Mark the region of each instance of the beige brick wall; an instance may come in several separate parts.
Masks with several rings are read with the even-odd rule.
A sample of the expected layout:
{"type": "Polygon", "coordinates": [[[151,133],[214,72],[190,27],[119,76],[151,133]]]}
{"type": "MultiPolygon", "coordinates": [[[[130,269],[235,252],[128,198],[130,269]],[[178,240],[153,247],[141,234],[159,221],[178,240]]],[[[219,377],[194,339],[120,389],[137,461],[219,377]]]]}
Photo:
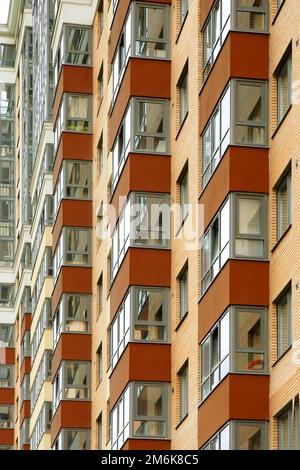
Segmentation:
{"type": "MultiPolygon", "coordinates": [[[[300,192],[299,171],[296,164],[299,157],[300,134],[299,129],[299,104],[293,104],[292,108],[276,133],[270,140],[270,250],[274,247],[276,240],[276,194],[273,188],[290,161],[292,162],[292,228],[270,254],[270,306],[269,315],[270,384],[270,445],[272,449],[277,448],[277,420],[272,417],[300,392],[300,380],[299,367],[293,364],[292,357],[295,350],[294,347],[288,352],[274,365],[277,358],[277,327],[276,310],[273,301],[290,280],[292,284],[292,341],[299,340],[300,319],[299,315],[300,301],[300,291],[296,287],[300,275],[297,261],[299,257],[300,222],[299,217],[300,192]]],[[[296,42],[299,37],[300,11],[295,6],[295,2],[286,0],[274,23],[270,27],[270,134],[272,135],[277,127],[277,86],[273,74],[291,40],[293,41],[292,52],[292,81],[300,80],[300,49],[296,42]]],[[[276,1],[272,0],[271,5],[272,9],[271,20],[274,16],[276,9],[276,1]]]]}

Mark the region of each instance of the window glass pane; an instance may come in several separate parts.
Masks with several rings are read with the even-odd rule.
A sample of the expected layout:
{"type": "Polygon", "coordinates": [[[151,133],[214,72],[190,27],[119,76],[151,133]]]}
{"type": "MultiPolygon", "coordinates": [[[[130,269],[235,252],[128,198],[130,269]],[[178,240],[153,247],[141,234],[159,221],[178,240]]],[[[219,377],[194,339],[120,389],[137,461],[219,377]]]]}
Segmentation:
{"type": "Polygon", "coordinates": [[[248,145],[265,145],[266,129],[265,117],[266,111],[266,106],[265,99],[263,103],[263,85],[238,81],[237,84],[236,109],[237,109],[236,116],[236,128],[235,139],[236,143],[248,145]]]}
{"type": "Polygon", "coordinates": [[[87,132],[90,130],[89,113],[89,97],[85,96],[77,95],[79,96],[71,95],[67,95],[66,100],[66,111],[67,117],[66,130],[70,131],[81,132],[87,132]]]}
{"type": "Polygon", "coordinates": [[[266,20],[267,18],[267,10],[268,6],[266,0],[237,0],[236,23],[236,27],[241,30],[260,31],[265,31],[267,28],[266,20]]]}
{"type": "Polygon", "coordinates": [[[142,6],[138,5],[137,33],[136,50],[136,54],[151,57],[166,58],[167,54],[167,32],[165,26],[166,17],[167,13],[167,9],[142,6]]]}
{"type": "Polygon", "coordinates": [[[88,450],[89,447],[88,442],[88,432],[86,431],[72,430],[64,430],[65,436],[66,446],[66,450],[88,450]]]}
{"type": "Polygon", "coordinates": [[[66,165],[66,177],[67,183],[66,192],[66,196],[72,198],[80,198],[85,199],[90,197],[90,183],[91,185],[90,177],[90,173],[91,169],[89,163],[67,162],[66,165]]]}
{"type": "Polygon", "coordinates": [[[89,298],[82,296],[67,296],[67,311],[65,329],[66,332],[85,332],[89,331],[89,298]]]}
{"type": "Polygon", "coordinates": [[[262,441],[262,428],[261,424],[252,424],[242,423],[236,422],[235,428],[236,432],[236,450],[263,450],[262,441]]]}
{"type": "Polygon", "coordinates": [[[79,265],[87,265],[89,262],[89,244],[88,246],[89,238],[89,232],[85,230],[69,229],[66,232],[66,251],[67,249],[66,257],[66,262],[70,264],[79,265]]]}
{"type": "Polygon", "coordinates": [[[282,296],[277,305],[278,329],[278,356],[282,355],[289,347],[291,344],[291,306],[290,291],[282,296]]]}
{"type": "Polygon", "coordinates": [[[143,102],[139,102],[139,108],[138,117],[139,115],[138,127],[139,131],[152,134],[161,133],[161,129],[163,116],[163,105],[159,103],[143,102]]]}
{"type": "Polygon", "coordinates": [[[90,47],[91,49],[90,40],[90,30],[77,28],[71,28],[67,27],[66,48],[66,63],[72,64],[83,65],[90,65],[90,47]]]}
{"type": "Polygon", "coordinates": [[[166,340],[167,330],[166,326],[164,323],[167,312],[165,311],[166,307],[164,303],[164,292],[159,290],[147,290],[140,289],[136,290],[137,302],[137,320],[135,325],[134,338],[135,340],[162,341],[166,340]]]}
{"type": "Polygon", "coordinates": [[[282,67],[278,75],[278,122],[280,122],[285,115],[291,103],[291,56],[289,56],[282,67]]]}
{"type": "Polygon", "coordinates": [[[220,433],[220,450],[230,450],[230,427],[228,424],[220,433]]]}
{"type": "Polygon", "coordinates": [[[237,224],[237,238],[235,244],[235,251],[237,256],[263,257],[265,244],[263,238],[263,232],[264,232],[262,224],[265,223],[262,212],[264,207],[262,207],[263,201],[262,197],[259,199],[242,197],[238,197],[238,210],[237,215],[238,219],[237,224]]]}
{"type": "Polygon", "coordinates": [[[165,153],[167,149],[166,144],[166,123],[164,117],[164,111],[165,107],[164,103],[155,102],[137,101],[137,124],[135,140],[135,150],[159,152],[165,153]]]}
{"type": "Polygon", "coordinates": [[[180,385],[180,420],[181,420],[187,415],[188,411],[188,366],[185,366],[183,370],[181,371],[179,375],[180,385]]]}

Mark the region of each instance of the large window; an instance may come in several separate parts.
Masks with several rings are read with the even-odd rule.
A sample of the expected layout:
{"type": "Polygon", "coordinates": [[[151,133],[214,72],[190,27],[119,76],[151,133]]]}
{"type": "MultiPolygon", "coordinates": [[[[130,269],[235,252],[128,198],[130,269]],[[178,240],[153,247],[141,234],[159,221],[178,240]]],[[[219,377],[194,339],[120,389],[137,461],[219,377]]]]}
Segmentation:
{"type": "Polygon", "coordinates": [[[91,298],[87,295],[82,295],[64,294],[61,299],[53,319],[53,343],[55,348],[61,334],[62,333],[70,333],[74,334],[79,333],[79,334],[90,333],[91,329],[91,298]]]}
{"type": "Polygon", "coordinates": [[[91,193],[92,171],[92,166],[90,162],[64,160],[58,177],[54,193],[54,213],[57,213],[61,200],[65,198],[76,199],[91,199],[91,193]]]}
{"type": "Polygon", "coordinates": [[[129,247],[131,246],[140,247],[148,247],[167,248],[169,245],[169,212],[168,197],[166,194],[146,193],[131,193],[130,197],[122,211],[115,229],[112,236],[112,279],[116,275],[129,247]]]}
{"type": "Polygon", "coordinates": [[[54,278],[56,279],[59,273],[60,269],[63,265],[72,266],[91,266],[91,233],[89,229],[64,227],[56,247],[53,260],[54,264],[54,278]]]}
{"type": "Polygon", "coordinates": [[[202,179],[203,187],[205,186],[225,153],[229,145],[256,146],[263,146],[267,145],[267,82],[244,80],[231,80],[215,109],[202,135],[202,179]]]}
{"type": "Polygon", "coordinates": [[[267,422],[259,421],[229,421],[223,428],[206,443],[202,450],[267,450],[267,422]]]}
{"type": "Polygon", "coordinates": [[[201,344],[201,399],[204,400],[207,396],[229,372],[252,374],[266,374],[268,369],[267,352],[267,312],[265,308],[245,307],[231,307],[222,317],[209,333],[201,344]]]}
{"type": "Polygon", "coordinates": [[[125,113],[112,148],[112,157],[113,161],[112,166],[112,190],[114,190],[119,179],[121,172],[130,152],[152,153],[165,154],[169,152],[169,102],[166,100],[156,100],[152,99],[132,98],[125,113]]]}
{"type": "Polygon", "coordinates": [[[158,59],[167,59],[169,56],[169,6],[158,4],[147,4],[139,2],[132,2],[120,37],[112,63],[112,77],[113,99],[114,101],[119,90],[128,61],[130,57],[144,57],[158,59]]]}
{"type": "Polygon", "coordinates": [[[110,356],[110,364],[114,368],[127,345],[131,341],[144,342],[166,342],[169,338],[168,328],[169,320],[168,289],[140,287],[135,286],[130,289],[119,309],[111,325],[110,332],[111,338],[110,343],[111,347],[110,356]]]}
{"type": "Polygon", "coordinates": [[[92,106],[91,95],[72,94],[64,93],[62,101],[57,117],[54,130],[54,147],[57,151],[62,132],[69,132],[90,133],[92,129],[92,106]]]}
{"type": "Polygon", "coordinates": [[[62,429],[59,434],[53,446],[53,450],[67,450],[71,451],[88,450],[90,449],[90,431],[86,429],[62,429]]]}
{"type": "Polygon", "coordinates": [[[202,240],[201,271],[202,269],[201,277],[202,281],[201,286],[202,294],[206,291],[210,284],[217,275],[229,258],[264,259],[267,257],[267,197],[263,195],[250,194],[244,193],[232,193],[220,210],[212,222],[205,234],[202,240]]]}
{"type": "Polygon", "coordinates": [[[283,179],[282,177],[276,187],[277,203],[277,239],[280,240],[280,239],[289,227],[291,223],[291,171],[289,166],[288,172],[284,174],[283,179]]]}
{"type": "Polygon", "coordinates": [[[230,30],[233,29],[250,32],[264,32],[268,30],[268,0],[235,0],[231,2],[227,0],[216,0],[207,20],[203,32],[203,78],[206,79],[211,69],[217,58],[230,30]]]}
{"type": "Polygon", "coordinates": [[[90,66],[92,59],[92,41],[91,28],[83,26],[78,26],[64,25],[62,34],[58,48],[54,66],[55,74],[55,85],[57,85],[61,68],[63,64],[76,65],[90,66]]]}
{"type": "Polygon", "coordinates": [[[129,437],[148,439],[146,438],[168,438],[169,394],[168,384],[162,383],[146,383],[131,382],[130,384],[110,414],[111,422],[112,450],[120,450],[129,437]]]}
{"type": "Polygon", "coordinates": [[[276,72],[277,78],[277,97],[278,119],[279,124],[285,116],[291,104],[292,96],[292,55],[290,52],[289,54],[280,65],[278,71],[276,72]]]}
{"type": "Polygon", "coordinates": [[[288,288],[279,298],[276,303],[277,307],[277,352],[279,358],[291,346],[292,342],[291,319],[291,287],[288,288]]]}
{"type": "Polygon", "coordinates": [[[63,361],[54,379],[53,386],[53,410],[55,412],[61,400],[69,400],[73,401],[82,400],[86,401],[90,399],[90,362],[79,362],[63,361]]]}

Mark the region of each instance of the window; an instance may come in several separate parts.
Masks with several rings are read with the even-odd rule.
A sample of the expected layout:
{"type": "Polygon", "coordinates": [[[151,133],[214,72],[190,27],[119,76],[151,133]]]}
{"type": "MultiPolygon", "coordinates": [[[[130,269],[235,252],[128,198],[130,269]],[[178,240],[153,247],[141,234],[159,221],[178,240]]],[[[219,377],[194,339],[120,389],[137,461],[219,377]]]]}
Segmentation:
{"type": "Polygon", "coordinates": [[[180,23],[182,26],[184,22],[189,10],[189,0],[179,0],[180,6],[180,23]]]}
{"type": "Polygon", "coordinates": [[[266,257],[267,247],[267,203],[266,198],[258,195],[250,195],[236,194],[235,199],[235,240],[234,253],[236,257],[262,258],[266,257]]]}
{"type": "Polygon", "coordinates": [[[100,314],[102,310],[103,306],[103,273],[101,273],[101,274],[98,281],[97,285],[98,293],[98,314],[100,314]]]}
{"type": "Polygon", "coordinates": [[[206,397],[229,372],[229,330],[230,326],[229,321],[229,313],[227,312],[209,334],[202,344],[201,347],[201,398],[203,401],[206,397]]]}
{"type": "Polygon", "coordinates": [[[97,351],[97,382],[99,385],[102,380],[103,376],[103,356],[102,347],[102,343],[101,343],[97,351]]]}
{"type": "MultiPolygon", "coordinates": [[[[14,384],[14,367],[11,365],[0,365],[0,388],[13,388],[14,384]]],[[[1,348],[3,347],[2,345],[1,348]]]]}
{"type": "Polygon", "coordinates": [[[134,150],[144,152],[165,153],[168,151],[167,144],[167,137],[168,125],[166,113],[167,111],[167,102],[164,102],[156,100],[147,101],[140,99],[136,99],[135,104],[135,114],[136,118],[135,131],[135,136],[134,140],[135,144],[134,150]]]}
{"type": "Polygon", "coordinates": [[[132,98],[125,113],[122,122],[113,144],[112,151],[113,166],[112,171],[112,191],[114,191],[120,176],[122,170],[128,156],[129,152],[153,153],[166,154],[169,150],[169,104],[167,100],[147,100],[139,98],[132,98]]]}
{"type": "Polygon", "coordinates": [[[292,56],[290,52],[288,57],[284,59],[284,63],[280,65],[280,67],[277,73],[277,97],[278,105],[277,103],[278,111],[278,123],[280,123],[285,116],[291,104],[292,94],[292,56]]]}
{"type": "Polygon", "coordinates": [[[230,426],[228,423],[224,428],[219,431],[202,449],[203,450],[230,450],[230,426]]]}
{"type": "Polygon", "coordinates": [[[55,412],[61,400],[71,400],[75,401],[80,400],[90,400],[90,363],[86,362],[79,362],[63,361],[54,379],[53,386],[53,410],[55,412]]]}
{"type": "Polygon", "coordinates": [[[103,0],[100,0],[97,12],[98,28],[98,41],[100,40],[104,27],[104,15],[103,0]]]}
{"type": "Polygon", "coordinates": [[[180,193],[180,216],[181,224],[183,224],[188,215],[189,205],[189,177],[188,168],[185,168],[178,181],[180,193]]]}
{"type": "Polygon", "coordinates": [[[91,332],[91,297],[87,295],[81,295],[63,294],[53,319],[53,341],[54,347],[56,346],[62,333],[83,334],[91,332]]]}
{"type": "Polygon", "coordinates": [[[116,275],[129,247],[132,246],[154,247],[167,248],[169,243],[169,209],[168,196],[164,194],[148,193],[131,193],[130,198],[124,206],[115,229],[112,236],[112,258],[111,262],[112,270],[112,279],[116,275]]]}
{"type": "Polygon", "coordinates": [[[234,27],[239,30],[246,31],[260,32],[267,31],[268,27],[268,0],[235,0],[235,22],[234,27]]]}
{"type": "Polygon", "coordinates": [[[177,85],[179,96],[179,119],[180,125],[182,125],[188,113],[188,65],[186,65],[181,75],[177,85]]]}
{"type": "Polygon", "coordinates": [[[103,69],[103,64],[102,64],[99,72],[98,79],[98,109],[100,106],[103,98],[104,90],[104,86],[103,69]]]}
{"type": "Polygon", "coordinates": [[[9,284],[1,284],[0,287],[0,306],[1,308],[6,307],[12,307],[13,305],[14,291],[14,286],[9,284]]]}
{"type": "Polygon", "coordinates": [[[163,288],[152,288],[133,286],[129,291],[121,305],[111,325],[110,332],[110,364],[114,368],[127,345],[129,341],[146,342],[166,342],[169,338],[168,330],[169,318],[169,311],[168,290],[163,288]]]}
{"type": "Polygon", "coordinates": [[[56,280],[60,270],[63,265],[74,266],[89,266],[91,263],[91,233],[89,229],[84,229],[65,227],[63,230],[56,247],[54,255],[54,277],[56,280]]]}
{"type": "Polygon", "coordinates": [[[14,409],[12,405],[8,405],[0,404],[0,429],[9,429],[13,428],[13,415],[14,409]]]}
{"type": "Polygon", "coordinates": [[[51,379],[51,366],[52,350],[45,350],[40,362],[33,382],[31,388],[31,395],[30,397],[31,413],[34,409],[36,404],[43,386],[45,382],[51,379]]]}
{"type": "Polygon", "coordinates": [[[277,336],[278,358],[290,347],[292,343],[291,320],[291,287],[288,287],[285,293],[283,293],[277,301],[277,336]]]}
{"type": "Polygon", "coordinates": [[[276,189],[277,197],[277,239],[279,240],[287,230],[291,223],[291,172],[290,167],[288,171],[280,181],[276,189]]]}
{"type": "Polygon", "coordinates": [[[179,284],[180,305],[180,319],[183,319],[184,317],[188,312],[188,266],[186,265],[181,272],[178,278],[179,284]]]}
{"type": "Polygon", "coordinates": [[[236,87],[235,120],[235,143],[245,145],[266,145],[267,137],[267,86],[266,82],[252,81],[236,80],[236,87]]]}
{"type": "Polygon", "coordinates": [[[103,142],[103,132],[102,132],[98,143],[97,150],[98,154],[97,167],[97,174],[98,178],[99,178],[103,168],[103,159],[104,155],[103,142]]]}
{"type": "Polygon", "coordinates": [[[216,434],[210,440],[201,450],[267,450],[267,423],[259,421],[230,421],[216,434]]]}
{"type": "Polygon", "coordinates": [[[202,243],[202,254],[201,258],[202,274],[201,276],[202,280],[201,284],[203,293],[205,292],[209,285],[227,261],[229,257],[230,221],[230,203],[228,199],[219,212],[204,236],[202,243]]]}
{"type": "Polygon", "coordinates": [[[56,152],[62,132],[69,132],[90,133],[92,129],[92,106],[91,95],[72,94],[64,93],[61,106],[60,107],[55,124],[54,131],[54,147],[56,152]]]}
{"type": "Polygon", "coordinates": [[[161,5],[144,5],[140,3],[136,3],[136,18],[135,22],[136,26],[135,35],[135,53],[137,56],[141,56],[166,59],[169,54],[169,27],[168,20],[169,22],[168,8],[161,5]]]}
{"type": "Polygon", "coordinates": [[[92,39],[91,28],[82,26],[78,26],[64,25],[62,35],[59,43],[54,65],[54,78],[55,86],[57,85],[62,65],[64,64],[84,66],[90,66],[92,62],[92,39]]]}
{"type": "Polygon", "coordinates": [[[233,367],[236,372],[255,373],[265,373],[267,370],[267,339],[266,335],[267,329],[267,317],[266,310],[252,307],[236,307],[234,311],[235,313],[235,354],[233,367]]]}
{"type": "Polygon", "coordinates": [[[203,186],[205,186],[210,178],[230,143],[230,130],[231,112],[230,110],[231,106],[230,102],[231,98],[230,86],[225,92],[218,105],[203,135],[202,142],[203,149],[202,154],[202,178],[203,186]]]}
{"type": "Polygon", "coordinates": [[[102,414],[101,412],[97,420],[97,448],[98,450],[102,450],[103,448],[102,442],[103,436],[102,438],[103,431],[102,414]]]}
{"type": "Polygon", "coordinates": [[[3,348],[10,348],[14,347],[14,325],[10,324],[1,324],[0,322],[0,341],[2,345],[3,348]]]}
{"type": "Polygon", "coordinates": [[[57,181],[54,193],[54,213],[57,214],[60,204],[62,199],[91,199],[92,166],[90,162],[75,161],[69,160],[64,160],[57,181]]]}
{"type": "Polygon", "coordinates": [[[53,446],[53,450],[68,450],[72,451],[77,450],[90,450],[90,431],[81,429],[62,429],[59,434],[53,446]]]}
{"type": "Polygon", "coordinates": [[[292,403],[283,411],[278,415],[278,450],[296,450],[300,448],[299,441],[299,398],[294,403],[294,407],[292,403]]]}
{"type": "Polygon", "coordinates": [[[188,412],[188,363],[186,363],[182,368],[178,374],[179,379],[180,395],[180,422],[187,416],[188,412]]]}
{"type": "Polygon", "coordinates": [[[45,402],[39,414],[34,427],[31,435],[30,444],[31,450],[38,450],[39,445],[45,433],[50,433],[50,426],[52,415],[52,402],[45,402]]]}
{"type": "Polygon", "coordinates": [[[217,58],[220,51],[226,39],[230,29],[253,32],[264,32],[268,31],[268,0],[234,0],[232,3],[227,0],[216,0],[207,20],[203,30],[203,79],[205,80],[217,58]]]}
{"type": "Polygon", "coordinates": [[[110,414],[112,450],[120,450],[128,438],[133,437],[144,438],[168,438],[169,394],[169,389],[168,384],[162,383],[147,383],[131,382],[122,396],[110,414]]]}

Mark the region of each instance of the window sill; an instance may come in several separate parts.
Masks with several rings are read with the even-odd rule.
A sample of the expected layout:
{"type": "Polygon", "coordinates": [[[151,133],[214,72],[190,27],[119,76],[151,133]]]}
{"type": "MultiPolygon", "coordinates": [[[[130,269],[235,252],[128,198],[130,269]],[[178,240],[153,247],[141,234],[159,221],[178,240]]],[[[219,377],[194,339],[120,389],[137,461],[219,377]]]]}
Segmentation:
{"type": "Polygon", "coordinates": [[[175,427],[176,430],[185,422],[188,417],[188,411],[185,416],[181,419],[175,427]]]}
{"type": "Polygon", "coordinates": [[[287,235],[290,231],[292,227],[292,224],[290,224],[283,234],[281,236],[276,242],[272,249],[271,248],[271,253],[275,253],[274,252],[278,246],[279,245],[280,245],[282,241],[287,235]]]}
{"type": "Polygon", "coordinates": [[[292,104],[291,103],[286,112],[279,123],[278,123],[277,127],[273,133],[271,137],[271,139],[274,139],[277,133],[285,121],[290,112],[292,108],[292,104]]]}
{"type": "Polygon", "coordinates": [[[272,27],[273,26],[277,19],[285,3],[285,0],[283,0],[283,1],[280,6],[277,10],[277,11],[273,19],[271,25],[272,23],[272,27]]]}
{"type": "Polygon", "coordinates": [[[175,328],[175,332],[177,332],[183,323],[185,319],[186,319],[188,315],[188,310],[183,316],[178,323],[175,328]]]}
{"type": "Polygon", "coordinates": [[[189,113],[189,111],[187,111],[181,123],[177,133],[175,137],[175,140],[176,142],[179,137],[186,121],[189,113]]]}
{"type": "Polygon", "coordinates": [[[292,348],[292,343],[286,350],[286,351],[281,354],[272,365],[271,367],[273,368],[274,367],[282,360],[280,359],[283,359],[292,348]]]}
{"type": "Polygon", "coordinates": [[[189,11],[189,9],[186,13],[186,14],[180,26],[180,28],[178,32],[175,40],[175,44],[177,44],[181,35],[182,31],[187,20],[188,15],[189,11]]]}

